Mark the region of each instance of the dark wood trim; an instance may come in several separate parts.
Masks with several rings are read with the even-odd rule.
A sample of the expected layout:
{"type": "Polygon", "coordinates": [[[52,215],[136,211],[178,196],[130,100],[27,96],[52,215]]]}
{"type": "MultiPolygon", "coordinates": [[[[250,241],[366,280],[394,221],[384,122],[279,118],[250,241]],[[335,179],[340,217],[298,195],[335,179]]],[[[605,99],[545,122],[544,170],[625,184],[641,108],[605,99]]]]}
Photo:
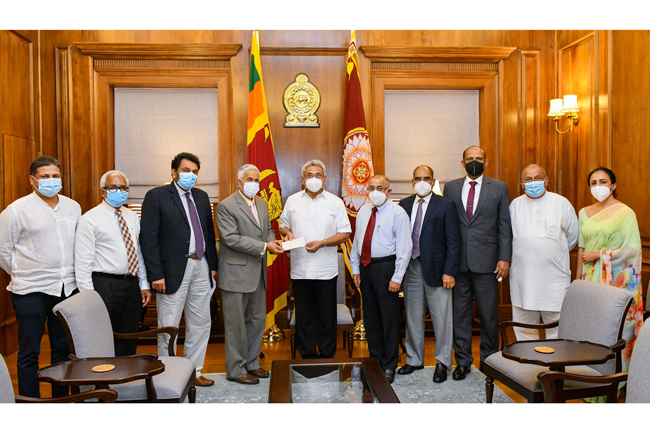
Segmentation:
{"type": "Polygon", "coordinates": [[[517,47],[447,47],[425,46],[398,46],[364,45],[366,46],[359,46],[364,55],[372,61],[391,62],[477,62],[490,62],[495,63],[501,60],[507,59],[517,47]]]}
{"type": "Polygon", "coordinates": [[[235,56],[243,46],[240,44],[171,44],[149,43],[85,43],[79,42],[73,44],[84,54],[97,59],[229,59],[235,56]]]}

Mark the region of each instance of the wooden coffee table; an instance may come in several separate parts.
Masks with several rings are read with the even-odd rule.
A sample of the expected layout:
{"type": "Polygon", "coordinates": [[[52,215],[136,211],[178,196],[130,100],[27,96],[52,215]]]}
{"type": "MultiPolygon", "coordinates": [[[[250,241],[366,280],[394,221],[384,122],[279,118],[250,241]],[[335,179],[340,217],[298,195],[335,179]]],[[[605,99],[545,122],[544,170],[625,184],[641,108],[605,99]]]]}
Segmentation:
{"type": "MultiPolygon", "coordinates": [[[[346,359],[316,359],[273,361],[268,398],[268,403],[284,403],[309,402],[309,396],[317,395],[324,385],[329,390],[334,389],[333,395],[329,401],[336,402],[361,402],[400,403],[398,399],[375,358],[348,358],[346,359]]],[[[319,399],[315,402],[327,402],[319,399]]]]}
{"type": "Polygon", "coordinates": [[[48,382],[56,385],[77,387],[87,385],[93,385],[97,388],[109,388],[109,385],[118,384],[144,379],[147,388],[148,402],[156,402],[157,398],[155,389],[153,385],[152,377],[163,372],[165,368],[164,364],[156,358],[138,357],[120,357],[88,358],[65,361],[40,369],[37,374],[40,381],[48,382]],[[113,370],[102,372],[94,372],[91,368],[106,364],[110,364],[116,366],[113,370]]]}

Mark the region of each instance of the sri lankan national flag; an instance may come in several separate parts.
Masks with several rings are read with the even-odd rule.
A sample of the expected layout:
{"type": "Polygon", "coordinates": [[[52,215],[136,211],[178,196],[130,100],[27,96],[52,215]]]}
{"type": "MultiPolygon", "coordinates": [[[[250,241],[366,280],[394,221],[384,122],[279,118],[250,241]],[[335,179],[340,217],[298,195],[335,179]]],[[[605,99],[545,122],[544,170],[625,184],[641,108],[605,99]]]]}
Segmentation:
{"type": "Polygon", "coordinates": [[[352,31],[348,52],[345,71],[346,85],[344,110],[344,126],[345,136],[343,141],[342,198],[346,207],[352,230],[350,240],[354,238],[356,217],[358,210],[367,202],[367,182],[373,174],[372,156],[368,132],[366,128],[366,124],[361,92],[359,65],[355,31],[352,31]]]}
{"type": "MultiPolygon", "coordinates": [[[[260,183],[260,196],[268,202],[271,225],[276,234],[276,239],[281,239],[279,232],[279,218],[282,212],[281,193],[281,188],[276,165],[262,76],[259,45],[259,34],[256,30],[253,34],[250,63],[248,115],[247,154],[247,163],[256,165],[261,172],[260,183]]],[[[267,252],[268,266],[266,302],[266,329],[275,323],[275,314],[286,306],[286,294],[289,282],[286,254],[277,256],[267,252]]]]}

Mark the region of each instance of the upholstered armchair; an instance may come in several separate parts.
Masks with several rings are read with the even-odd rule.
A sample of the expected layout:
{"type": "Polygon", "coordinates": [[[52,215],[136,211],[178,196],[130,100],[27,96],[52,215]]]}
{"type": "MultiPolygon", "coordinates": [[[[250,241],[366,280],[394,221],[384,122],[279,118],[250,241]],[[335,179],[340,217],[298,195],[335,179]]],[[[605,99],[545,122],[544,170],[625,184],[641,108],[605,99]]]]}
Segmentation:
{"type": "MultiPolygon", "coordinates": [[[[168,333],[170,337],[168,356],[157,356],[150,354],[134,355],[132,356],[154,357],[158,358],[165,366],[164,372],[153,377],[153,382],[158,402],[183,402],[187,396],[190,403],[195,403],[195,367],[192,361],[186,358],[174,356],[174,343],[179,329],[172,327],[159,328],[142,332],[126,334],[114,334],[107,310],[101,297],[93,290],[85,290],[56,305],[53,310],[62,322],[67,334],[71,355],[78,358],[115,357],[114,338],[132,339],[140,337],[155,336],[161,333],[168,333]]],[[[111,385],[111,389],[118,392],[117,402],[147,402],[148,394],[144,380],[141,379],[126,383],[111,385]]]]}
{"type": "MultiPolygon", "coordinates": [[[[346,268],[343,253],[338,252],[338,266],[337,289],[336,297],[337,301],[337,332],[343,332],[343,348],[347,346],[349,358],[353,358],[353,334],[356,316],[355,312],[354,299],[356,292],[346,280],[346,268]],[[349,304],[346,304],[347,294],[350,294],[349,304]]],[[[288,319],[290,326],[291,337],[290,338],[292,359],[295,359],[297,346],[296,340],[295,323],[295,308],[293,304],[293,293],[291,287],[287,294],[288,300],[288,319]]]]}
{"type": "Polygon", "coordinates": [[[0,354],[0,403],[70,403],[83,402],[87,400],[96,399],[106,403],[114,403],[117,397],[117,392],[109,389],[99,390],[94,390],[68,396],[51,398],[38,398],[26,397],[18,395],[14,395],[12,381],[6,364],[4,359],[0,354]]]}
{"type": "MultiPolygon", "coordinates": [[[[579,341],[587,341],[608,346],[615,352],[615,357],[604,364],[589,366],[567,366],[565,372],[584,376],[601,377],[621,372],[621,352],[626,343],[621,337],[626,314],[631,304],[633,297],[628,291],[603,284],[579,280],[575,280],[569,286],[562,305],[559,322],[541,325],[529,325],[511,321],[499,323],[499,330],[502,340],[502,348],[509,344],[506,331],[509,326],[521,326],[531,328],[546,329],[558,326],[558,338],[579,341]]],[[[537,375],[549,371],[546,367],[530,364],[526,364],[507,359],[499,351],[489,356],[481,367],[486,377],[486,402],[491,404],[493,391],[493,380],[496,379],[524,397],[530,402],[544,402],[544,393],[537,375]]],[[[590,397],[616,394],[616,383],[580,383],[573,381],[565,381],[563,385],[563,393],[567,399],[590,397]]]]}
{"type": "MultiPolygon", "coordinates": [[[[628,372],[623,372],[612,375],[600,376],[587,376],[569,373],[553,372],[549,371],[538,374],[538,379],[542,385],[546,403],[562,402],[566,400],[562,395],[556,400],[555,388],[560,381],[570,381],[593,386],[610,383],[616,389],[620,383],[627,380],[626,395],[625,403],[650,403],[650,326],[644,325],[639,332],[632,355],[628,372]]],[[[616,402],[616,397],[614,393],[607,402],[616,402]]]]}

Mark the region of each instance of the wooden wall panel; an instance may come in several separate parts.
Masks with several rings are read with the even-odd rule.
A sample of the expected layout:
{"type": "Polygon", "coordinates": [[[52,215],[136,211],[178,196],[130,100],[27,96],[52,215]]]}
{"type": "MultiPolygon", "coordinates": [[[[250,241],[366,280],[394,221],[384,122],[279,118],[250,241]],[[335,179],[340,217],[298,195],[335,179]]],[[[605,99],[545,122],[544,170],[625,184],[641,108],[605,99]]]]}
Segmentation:
{"type": "MultiPolygon", "coordinates": [[[[38,59],[35,48],[39,35],[38,31],[11,32],[2,30],[0,34],[0,198],[0,211],[13,201],[31,192],[28,175],[29,166],[35,156],[38,147],[39,131],[38,78],[38,59]]],[[[9,282],[9,277],[5,272],[0,270],[0,354],[7,355],[17,350],[17,323],[8,291],[4,290],[9,282]]]]}
{"type": "Polygon", "coordinates": [[[635,211],[642,239],[643,251],[643,266],[642,283],[645,294],[650,278],[650,205],[647,188],[650,183],[650,128],[650,43],[650,31],[613,31],[611,51],[613,76],[611,80],[611,93],[609,114],[612,118],[613,146],[611,168],[617,176],[617,185],[618,198],[635,211]]]}

